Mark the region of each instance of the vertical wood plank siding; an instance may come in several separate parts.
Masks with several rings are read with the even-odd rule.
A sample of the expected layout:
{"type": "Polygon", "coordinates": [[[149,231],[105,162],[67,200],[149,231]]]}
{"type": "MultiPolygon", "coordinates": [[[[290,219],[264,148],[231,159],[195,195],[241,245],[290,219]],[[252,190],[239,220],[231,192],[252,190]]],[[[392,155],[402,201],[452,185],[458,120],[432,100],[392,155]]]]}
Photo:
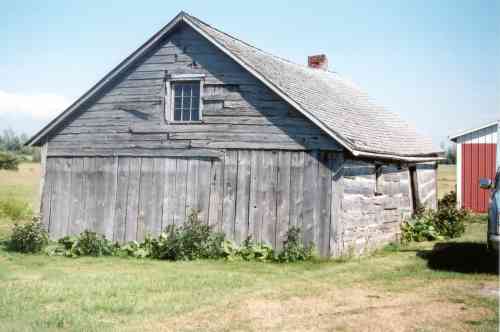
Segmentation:
{"type": "Polygon", "coordinates": [[[225,232],[228,238],[240,243],[249,236],[279,248],[290,225],[298,226],[304,229],[304,243],[316,243],[319,253],[325,256],[329,255],[335,245],[335,239],[331,240],[334,218],[331,210],[337,206],[331,198],[339,199],[331,170],[334,164],[337,169],[341,154],[330,152],[227,150],[222,158],[94,157],[48,158],[46,181],[43,192],[43,221],[48,227],[51,237],[55,238],[89,229],[103,234],[116,241],[142,240],[147,234],[158,235],[169,223],[182,224],[192,210],[198,210],[201,220],[225,232]],[[305,213],[302,219],[302,204],[303,200],[305,213]]]}

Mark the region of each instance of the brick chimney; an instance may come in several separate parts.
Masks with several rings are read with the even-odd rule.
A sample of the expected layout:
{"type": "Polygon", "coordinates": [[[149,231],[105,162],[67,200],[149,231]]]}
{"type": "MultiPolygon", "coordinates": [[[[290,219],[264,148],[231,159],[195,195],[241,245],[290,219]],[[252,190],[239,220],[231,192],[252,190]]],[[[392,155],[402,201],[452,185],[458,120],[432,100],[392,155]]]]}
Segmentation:
{"type": "Polygon", "coordinates": [[[312,68],[314,68],[326,70],[328,69],[328,60],[325,54],[319,54],[321,55],[316,55],[308,56],[308,66],[312,68]]]}

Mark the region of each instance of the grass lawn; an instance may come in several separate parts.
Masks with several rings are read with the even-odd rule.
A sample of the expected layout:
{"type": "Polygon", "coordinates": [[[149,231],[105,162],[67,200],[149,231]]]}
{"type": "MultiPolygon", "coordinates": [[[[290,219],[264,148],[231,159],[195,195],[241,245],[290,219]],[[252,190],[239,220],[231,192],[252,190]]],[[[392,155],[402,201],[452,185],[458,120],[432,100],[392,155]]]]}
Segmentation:
{"type": "MultiPolygon", "coordinates": [[[[230,262],[217,261],[171,262],[108,257],[104,258],[71,258],[15,254],[0,247],[0,331],[159,331],[163,330],[188,331],[311,331],[495,331],[498,325],[498,277],[494,258],[486,254],[484,242],[486,225],[484,221],[468,225],[466,234],[458,240],[445,243],[419,243],[398,251],[385,250],[368,257],[339,262],[325,262],[282,265],[266,263],[230,262]]],[[[1,196],[13,186],[27,191],[18,195],[36,200],[36,182],[33,178],[31,192],[25,182],[0,174],[1,196]],[[10,181],[20,181],[18,186],[10,181]]]]}

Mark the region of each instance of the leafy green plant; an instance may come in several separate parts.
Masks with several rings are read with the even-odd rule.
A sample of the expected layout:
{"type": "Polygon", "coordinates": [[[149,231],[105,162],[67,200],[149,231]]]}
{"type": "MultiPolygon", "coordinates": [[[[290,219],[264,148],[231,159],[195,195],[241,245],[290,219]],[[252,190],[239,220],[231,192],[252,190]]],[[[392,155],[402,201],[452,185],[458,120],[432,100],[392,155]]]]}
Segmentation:
{"type": "Polygon", "coordinates": [[[214,259],[227,256],[226,252],[228,244],[226,242],[226,248],[222,247],[225,240],[225,233],[214,232],[210,226],[201,222],[198,217],[198,211],[192,210],[188,217],[188,220],[182,226],[170,225],[163,231],[157,239],[153,238],[147,237],[144,245],[150,253],[151,257],[159,259],[176,260],[184,260],[205,259],[209,258],[214,259]]]}
{"type": "Polygon", "coordinates": [[[461,236],[465,231],[465,221],[469,218],[469,214],[467,210],[457,207],[456,193],[452,191],[444,196],[443,198],[438,201],[438,209],[435,214],[435,226],[438,233],[447,238],[455,238],[461,236]]]}
{"type": "Polygon", "coordinates": [[[13,221],[17,221],[29,219],[32,217],[32,211],[28,203],[23,201],[11,198],[0,200],[0,216],[9,219],[13,221]]]}
{"type": "Polygon", "coordinates": [[[170,225],[157,237],[146,236],[142,242],[133,241],[122,245],[114,244],[102,235],[87,230],[76,236],[67,236],[58,240],[57,244],[53,243],[46,247],[45,252],[49,255],[61,255],[73,257],[84,256],[99,256],[112,255],[124,257],[149,258],[175,261],[180,260],[211,259],[222,259],[231,260],[240,259],[248,261],[276,262],[294,262],[312,259],[315,255],[312,243],[309,247],[302,244],[299,228],[290,228],[283,244],[283,249],[278,256],[269,244],[255,242],[249,237],[239,246],[226,238],[224,233],[214,231],[210,226],[203,223],[199,220],[197,211],[193,210],[189,215],[185,224],[179,226],[175,225],[170,225]]]}
{"type": "Polygon", "coordinates": [[[112,255],[115,249],[113,244],[102,235],[91,231],[85,230],[77,237],[65,237],[58,242],[63,245],[67,251],[65,255],[74,257],[79,256],[96,256],[94,257],[112,255]]]}
{"type": "Polygon", "coordinates": [[[221,244],[221,257],[231,261],[239,258],[239,251],[240,249],[233,241],[225,239],[221,244]]]}
{"type": "Polygon", "coordinates": [[[266,244],[262,243],[257,243],[250,238],[252,237],[248,237],[242,244],[238,251],[237,255],[244,260],[249,261],[272,261],[274,258],[274,251],[272,247],[266,244]]]}
{"type": "Polygon", "coordinates": [[[448,207],[446,208],[440,208],[435,214],[435,220],[434,224],[436,229],[438,233],[447,238],[455,238],[461,236],[465,231],[465,222],[468,217],[468,212],[464,209],[458,209],[454,207],[448,207]]]}
{"type": "Polygon", "coordinates": [[[115,255],[120,256],[130,256],[136,258],[146,258],[151,256],[150,246],[147,244],[149,243],[147,239],[143,242],[139,243],[136,241],[132,241],[125,244],[115,251],[115,255]]]}
{"type": "Polygon", "coordinates": [[[434,215],[433,211],[427,211],[418,216],[413,218],[409,220],[403,222],[401,227],[402,233],[402,243],[408,243],[414,241],[418,242],[439,240],[443,238],[436,229],[434,225],[434,215]]]}
{"type": "Polygon", "coordinates": [[[292,227],[287,231],[285,239],[283,243],[283,248],[276,259],[280,262],[293,262],[310,260],[315,257],[314,246],[312,243],[307,246],[303,245],[301,237],[301,232],[300,228],[296,227],[292,227]]]}
{"type": "Polygon", "coordinates": [[[40,223],[39,218],[34,218],[31,222],[24,224],[15,224],[13,228],[12,234],[9,243],[9,248],[12,250],[25,253],[33,253],[40,252],[48,243],[48,236],[47,232],[42,224],[40,223]]]}
{"type": "Polygon", "coordinates": [[[450,192],[438,201],[438,210],[425,210],[417,212],[412,219],[404,222],[401,227],[402,231],[402,242],[407,243],[413,241],[417,242],[439,240],[446,238],[455,238],[461,236],[465,231],[465,223],[469,216],[468,212],[463,209],[457,209],[456,193],[450,192]]]}
{"type": "Polygon", "coordinates": [[[457,201],[456,192],[452,191],[451,191],[445,195],[440,199],[438,201],[438,209],[449,208],[456,208],[457,206],[457,201]]]}

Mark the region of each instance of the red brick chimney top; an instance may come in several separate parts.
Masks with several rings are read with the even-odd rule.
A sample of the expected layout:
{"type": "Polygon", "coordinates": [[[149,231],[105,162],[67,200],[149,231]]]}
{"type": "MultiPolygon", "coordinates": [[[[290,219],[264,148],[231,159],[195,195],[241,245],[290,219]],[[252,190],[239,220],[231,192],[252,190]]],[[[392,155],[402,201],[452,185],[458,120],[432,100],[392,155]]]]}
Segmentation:
{"type": "Polygon", "coordinates": [[[326,70],[328,69],[328,60],[325,54],[319,54],[321,55],[316,55],[308,56],[308,66],[312,68],[314,68],[326,70]]]}

